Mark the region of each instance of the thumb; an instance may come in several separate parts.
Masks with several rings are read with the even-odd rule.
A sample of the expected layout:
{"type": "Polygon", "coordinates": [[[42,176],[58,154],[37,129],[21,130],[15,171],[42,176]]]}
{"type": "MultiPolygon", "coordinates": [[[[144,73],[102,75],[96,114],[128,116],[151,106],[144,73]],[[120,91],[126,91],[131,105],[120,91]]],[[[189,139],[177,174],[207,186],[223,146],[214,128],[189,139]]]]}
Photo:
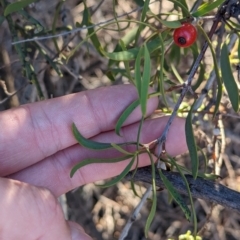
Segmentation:
{"type": "Polygon", "coordinates": [[[78,224],[74,222],[70,221],[68,221],[69,226],[71,234],[72,240],[92,240],[92,238],[88,235],[87,235],[82,227],[78,224]]]}

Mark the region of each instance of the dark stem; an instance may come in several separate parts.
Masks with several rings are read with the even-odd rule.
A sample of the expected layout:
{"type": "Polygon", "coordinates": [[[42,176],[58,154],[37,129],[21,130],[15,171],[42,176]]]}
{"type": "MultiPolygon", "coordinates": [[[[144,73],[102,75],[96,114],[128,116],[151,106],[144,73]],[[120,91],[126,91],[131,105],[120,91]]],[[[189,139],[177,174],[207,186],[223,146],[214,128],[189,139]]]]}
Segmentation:
{"type": "MultiPolygon", "coordinates": [[[[198,177],[195,181],[191,175],[185,175],[189,184],[190,190],[193,197],[205,200],[205,201],[214,203],[219,204],[225,207],[235,211],[240,212],[240,193],[236,191],[230,189],[221,184],[217,183],[213,181],[205,179],[198,177]]],[[[184,195],[188,196],[187,189],[183,179],[179,173],[162,170],[163,173],[167,178],[173,185],[178,192],[184,195]]],[[[133,180],[135,183],[139,181],[148,183],[152,185],[152,176],[151,167],[145,167],[139,169],[135,174],[133,179],[131,172],[127,174],[125,179],[129,180],[133,180]]],[[[156,173],[156,185],[161,188],[166,188],[161,179],[160,178],[158,173],[156,173]]]]}

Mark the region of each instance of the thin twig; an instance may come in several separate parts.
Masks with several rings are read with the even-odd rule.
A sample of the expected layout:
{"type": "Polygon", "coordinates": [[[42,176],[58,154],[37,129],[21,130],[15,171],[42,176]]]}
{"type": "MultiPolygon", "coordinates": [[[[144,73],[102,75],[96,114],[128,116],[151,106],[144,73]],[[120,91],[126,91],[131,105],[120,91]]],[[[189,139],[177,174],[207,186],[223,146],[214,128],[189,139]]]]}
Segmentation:
{"type": "Polygon", "coordinates": [[[29,82],[26,83],[26,84],[21,87],[17,90],[15,92],[12,93],[9,93],[8,91],[7,92],[5,90],[8,90],[6,88],[5,82],[1,80],[0,80],[0,86],[2,86],[3,87],[3,90],[5,88],[5,90],[4,90],[6,95],[7,95],[7,97],[0,101],[0,105],[5,104],[10,98],[22,90],[29,84],[29,82]],[[6,94],[7,93],[7,94],[6,94]]]}
{"type": "MultiPolygon", "coordinates": [[[[30,42],[38,40],[39,41],[54,38],[63,36],[74,33],[80,32],[80,31],[88,29],[97,27],[108,23],[113,22],[113,24],[116,20],[116,17],[119,18],[118,19],[133,13],[141,10],[144,7],[138,7],[129,12],[119,15],[114,18],[112,18],[106,21],[101,22],[88,26],[76,28],[69,31],[66,31],[62,33],[46,36],[30,38],[31,39],[25,39],[17,41],[12,42],[12,45],[20,44],[21,43],[30,42]]],[[[151,5],[159,0],[156,0],[150,3],[151,5]]]]}
{"type": "Polygon", "coordinates": [[[124,240],[126,236],[127,237],[129,230],[134,222],[135,222],[139,213],[142,208],[143,204],[147,201],[147,199],[149,196],[152,190],[152,186],[150,186],[146,191],[142,197],[141,200],[137,206],[134,210],[132,214],[129,218],[127,223],[123,229],[119,238],[119,240],[124,240]]]}
{"type": "MultiPolygon", "coordinates": [[[[194,63],[192,68],[186,81],[184,84],[184,87],[173,110],[172,115],[170,116],[161,136],[157,139],[158,141],[158,152],[157,156],[160,156],[162,149],[162,144],[166,141],[168,132],[173,121],[177,114],[177,112],[186,94],[191,88],[191,84],[194,76],[204,56],[209,44],[207,40],[206,40],[199,54],[194,63]]],[[[221,10],[220,12],[221,6],[213,22],[213,24],[210,31],[208,35],[209,39],[211,40],[213,35],[216,30],[218,26],[218,24],[221,20],[221,10]]]]}

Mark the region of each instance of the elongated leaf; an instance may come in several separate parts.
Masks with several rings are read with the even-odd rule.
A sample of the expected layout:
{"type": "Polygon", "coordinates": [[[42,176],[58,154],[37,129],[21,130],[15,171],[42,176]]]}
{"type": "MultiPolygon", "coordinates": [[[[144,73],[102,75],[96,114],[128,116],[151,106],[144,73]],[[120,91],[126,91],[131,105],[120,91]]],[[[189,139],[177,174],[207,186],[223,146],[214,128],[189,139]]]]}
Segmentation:
{"type": "Polygon", "coordinates": [[[212,43],[208,37],[206,33],[201,26],[198,26],[198,28],[201,32],[207,41],[208,41],[209,47],[211,51],[214,63],[214,68],[218,85],[217,98],[215,105],[215,107],[213,117],[214,118],[218,111],[222,95],[222,80],[220,76],[220,72],[218,66],[218,61],[217,61],[215,52],[213,48],[212,43]]]}
{"type": "Polygon", "coordinates": [[[135,159],[135,155],[130,162],[125,168],[120,175],[119,175],[113,179],[102,185],[96,185],[101,187],[103,188],[106,188],[114,185],[123,179],[128,173],[131,169],[133,165],[135,159]]]}
{"type": "Polygon", "coordinates": [[[59,67],[58,68],[58,63],[53,61],[45,51],[45,50],[41,48],[41,45],[40,47],[36,41],[35,45],[39,51],[45,58],[46,60],[49,64],[56,72],[61,78],[63,75],[59,67]]]}
{"type": "Polygon", "coordinates": [[[145,44],[144,45],[144,62],[142,78],[141,95],[140,103],[142,112],[142,114],[145,118],[147,107],[148,92],[149,84],[151,76],[151,64],[150,55],[147,48],[145,44]]]}
{"type": "Polygon", "coordinates": [[[198,78],[196,82],[192,87],[192,88],[195,93],[196,88],[197,90],[198,88],[204,80],[205,70],[205,68],[203,64],[200,65],[200,70],[198,76],[198,78]]]}
{"type": "Polygon", "coordinates": [[[225,0],[217,0],[217,1],[210,3],[209,2],[205,3],[199,7],[197,11],[192,14],[192,16],[197,17],[203,16],[207,14],[221,5],[225,0]]]}
{"type": "Polygon", "coordinates": [[[111,143],[112,147],[118,151],[124,154],[130,155],[134,155],[134,153],[129,152],[124,149],[120,146],[114,143],[111,143]]]}
{"type": "Polygon", "coordinates": [[[0,16],[0,27],[5,20],[5,17],[4,16],[0,16]]]}
{"type": "Polygon", "coordinates": [[[181,176],[184,182],[187,189],[188,194],[191,205],[192,213],[191,215],[193,219],[194,227],[194,235],[198,234],[197,233],[197,221],[196,212],[194,206],[194,204],[192,196],[188,182],[185,176],[179,167],[176,163],[174,159],[170,158],[172,165],[174,165],[177,169],[181,176]]]}
{"type": "MultiPolygon", "coordinates": [[[[123,50],[123,45],[127,47],[128,45],[129,47],[129,44],[133,42],[137,33],[138,29],[137,27],[134,28],[128,31],[124,37],[120,40],[119,44],[117,44],[113,52],[121,52],[122,50],[124,51],[128,51],[124,49],[123,50]]],[[[111,59],[110,58],[108,65],[109,67],[115,63],[116,63],[116,61],[111,59]]]]}
{"type": "Polygon", "coordinates": [[[229,19],[228,22],[228,23],[231,27],[232,28],[235,30],[239,37],[239,33],[238,33],[240,30],[240,24],[236,23],[229,19]]]}
{"type": "Polygon", "coordinates": [[[204,172],[206,172],[207,171],[208,161],[207,157],[204,152],[202,148],[198,147],[197,146],[198,151],[200,151],[203,157],[204,161],[204,172]]]}
{"type": "Polygon", "coordinates": [[[80,133],[77,128],[75,124],[73,122],[72,126],[72,130],[75,137],[79,144],[87,148],[97,150],[101,150],[105,149],[112,148],[112,147],[111,143],[102,143],[96,142],[92,140],[84,138],[80,133]]]}
{"type": "MultiPolygon", "coordinates": [[[[131,180],[130,184],[131,182],[131,190],[133,191],[134,195],[140,198],[141,198],[137,192],[135,186],[134,180],[131,180]]],[[[133,177],[132,176],[132,178],[133,178],[133,177]]],[[[141,189],[141,186],[140,187],[141,189]]]]}
{"type": "MultiPolygon", "coordinates": [[[[240,42],[238,40],[238,59],[240,59],[240,42]]],[[[238,38],[240,39],[240,34],[238,34],[238,38]]]]}
{"type": "Polygon", "coordinates": [[[20,14],[30,23],[28,24],[32,23],[31,26],[31,28],[32,26],[34,30],[34,34],[38,34],[44,30],[44,28],[40,22],[36,19],[31,16],[27,11],[23,10],[19,10],[18,13],[19,14],[20,14]]]}
{"type": "MultiPolygon", "coordinates": [[[[130,49],[128,51],[114,52],[110,53],[106,52],[103,52],[106,57],[113,60],[118,61],[124,61],[131,60],[135,60],[140,50],[140,48],[138,47],[130,49]]],[[[151,53],[160,48],[161,48],[161,41],[158,36],[157,38],[153,39],[153,40],[146,43],[149,53],[151,53]]],[[[167,40],[169,41],[164,41],[164,45],[168,45],[171,41],[171,39],[167,40]]]]}
{"type": "Polygon", "coordinates": [[[169,28],[180,28],[178,27],[182,26],[181,22],[177,20],[173,21],[168,21],[160,19],[158,19],[163,25],[169,28]]]}
{"type": "Polygon", "coordinates": [[[220,58],[221,66],[222,78],[225,86],[228,93],[229,98],[231,102],[233,109],[237,112],[239,108],[239,97],[238,88],[232,73],[232,71],[229,59],[229,52],[226,44],[223,44],[223,46],[221,50],[221,60],[220,58]]]}
{"type": "Polygon", "coordinates": [[[6,16],[14,12],[16,12],[22,9],[23,8],[27,7],[28,5],[36,1],[37,0],[21,0],[23,1],[18,1],[10,4],[6,7],[4,12],[4,16],[6,16]]]}
{"type": "Polygon", "coordinates": [[[167,108],[168,108],[168,104],[166,98],[166,94],[164,86],[164,65],[165,55],[164,53],[165,49],[164,42],[162,38],[162,35],[159,35],[159,40],[160,38],[161,43],[160,43],[162,51],[161,50],[160,61],[160,65],[159,76],[158,87],[158,91],[161,92],[162,100],[166,107],[167,108]]]}
{"type": "Polygon", "coordinates": [[[189,17],[190,15],[190,13],[186,5],[182,3],[178,0],[169,0],[169,1],[174,3],[174,5],[181,8],[183,16],[185,17],[189,17]]]}
{"type": "MultiPolygon", "coordinates": [[[[101,56],[103,56],[102,49],[103,49],[94,29],[95,28],[88,28],[88,33],[93,44],[96,49],[101,56]]],[[[85,1],[83,1],[84,5],[84,18],[82,24],[87,26],[91,26],[94,24],[91,21],[91,15],[85,1]]]]}
{"type": "MultiPolygon", "coordinates": [[[[130,63],[129,61],[123,61],[125,68],[126,72],[126,76],[132,84],[134,84],[134,80],[132,76],[131,70],[130,63]]],[[[119,40],[121,41],[119,43],[122,48],[122,50],[127,51],[127,49],[123,41],[119,40]]]]}
{"type": "MultiPolygon", "coordinates": [[[[88,139],[84,138],[78,130],[75,124],[73,122],[72,127],[72,131],[75,137],[79,144],[87,148],[95,150],[102,150],[106,149],[113,148],[112,143],[104,143],[98,142],[88,139]]],[[[137,143],[135,142],[123,142],[125,143],[120,143],[115,145],[122,146],[133,145],[137,145],[137,143]]],[[[141,143],[140,145],[142,146],[141,143]]]]}
{"type": "MultiPolygon", "coordinates": [[[[204,173],[198,172],[198,177],[204,178],[205,179],[214,180],[218,178],[219,178],[221,177],[217,175],[204,173]]],[[[189,174],[193,173],[187,169],[186,168],[182,166],[177,164],[178,166],[178,168],[180,168],[182,172],[189,174]]]]}
{"type": "Polygon", "coordinates": [[[199,163],[197,149],[193,132],[192,123],[192,112],[194,104],[193,103],[192,107],[189,112],[186,120],[185,127],[186,140],[190,156],[192,165],[192,174],[194,179],[196,179],[198,174],[198,169],[199,163]]]}
{"type": "Polygon", "coordinates": [[[143,7],[144,5],[144,1],[142,0],[134,0],[134,1],[139,7],[143,7]]]}
{"type": "MultiPolygon", "coordinates": [[[[147,12],[149,9],[149,4],[150,0],[145,0],[143,8],[141,12],[141,16],[140,21],[143,22],[145,21],[146,16],[147,12]]],[[[135,38],[135,45],[136,45],[139,39],[139,37],[142,31],[146,26],[147,25],[140,24],[135,38]]]]}
{"type": "Polygon", "coordinates": [[[154,161],[150,152],[148,152],[149,157],[151,162],[152,178],[152,203],[150,212],[148,217],[147,220],[145,227],[145,237],[147,238],[148,233],[152,222],[154,218],[156,211],[157,202],[156,185],[156,181],[155,183],[156,178],[155,169],[155,165],[154,161]]]}
{"type": "Polygon", "coordinates": [[[138,94],[140,101],[140,105],[141,103],[141,97],[142,89],[141,91],[142,86],[142,82],[141,69],[141,59],[143,54],[143,50],[145,49],[141,48],[140,49],[135,62],[135,82],[138,93],[138,94]]]}
{"type": "MultiPolygon", "coordinates": [[[[62,6],[65,1],[63,0],[61,1],[56,5],[56,9],[54,15],[52,26],[52,34],[54,35],[56,34],[56,30],[57,20],[58,22],[60,12],[62,8],[62,6]]],[[[57,52],[61,52],[60,51],[57,41],[57,38],[53,38],[52,40],[56,49],[57,52]]]]}
{"type": "Polygon", "coordinates": [[[97,163],[114,163],[126,160],[133,157],[131,156],[133,155],[125,155],[120,157],[108,159],[86,159],[80,162],[73,167],[70,173],[70,177],[74,177],[73,176],[76,172],[76,171],[85,166],[90,164],[97,163]]]}
{"type": "Polygon", "coordinates": [[[162,172],[160,168],[159,170],[158,169],[159,173],[161,179],[171,195],[172,195],[173,198],[178,204],[184,213],[186,217],[190,222],[191,219],[191,212],[179,193],[177,192],[172,184],[165,176],[162,172]]]}

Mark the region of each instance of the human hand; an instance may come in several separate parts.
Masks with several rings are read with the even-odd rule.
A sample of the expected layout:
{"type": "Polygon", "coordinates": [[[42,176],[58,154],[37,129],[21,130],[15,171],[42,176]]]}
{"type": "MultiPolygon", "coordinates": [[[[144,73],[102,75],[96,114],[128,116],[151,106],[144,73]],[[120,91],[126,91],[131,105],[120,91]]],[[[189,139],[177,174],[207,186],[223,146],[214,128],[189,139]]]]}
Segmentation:
{"type": "MultiPolygon", "coordinates": [[[[71,230],[68,223],[64,219],[61,209],[57,202],[56,197],[76,187],[87,183],[112,177],[120,173],[129,161],[111,164],[91,164],[77,171],[73,178],[69,177],[70,170],[76,163],[86,158],[105,158],[116,157],[117,152],[113,150],[103,151],[93,151],[79,146],[73,136],[70,125],[74,122],[81,133],[87,138],[92,138],[97,141],[104,142],[116,142],[135,141],[141,116],[140,108],[136,109],[126,121],[121,133],[123,137],[117,136],[114,131],[114,127],[118,118],[124,109],[137,98],[137,93],[134,87],[130,85],[122,85],[88,91],[23,106],[0,113],[0,125],[2,129],[0,137],[0,190],[2,198],[0,202],[4,211],[0,218],[0,227],[1,225],[0,239],[71,239],[71,230]]],[[[166,149],[169,154],[174,156],[186,151],[186,144],[184,134],[184,119],[176,119],[171,127],[166,144],[166,149]]],[[[167,117],[145,121],[141,134],[141,143],[147,143],[159,137],[166,123],[167,117]]],[[[148,101],[148,115],[157,108],[158,100],[154,98],[148,101]]],[[[143,154],[139,158],[139,166],[149,165],[149,158],[143,154]]],[[[80,230],[74,224],[78,237],[74,239],[91,239],[80,230]]],[[[73,226],[74,222],[69,224],[73,226]]]]}

